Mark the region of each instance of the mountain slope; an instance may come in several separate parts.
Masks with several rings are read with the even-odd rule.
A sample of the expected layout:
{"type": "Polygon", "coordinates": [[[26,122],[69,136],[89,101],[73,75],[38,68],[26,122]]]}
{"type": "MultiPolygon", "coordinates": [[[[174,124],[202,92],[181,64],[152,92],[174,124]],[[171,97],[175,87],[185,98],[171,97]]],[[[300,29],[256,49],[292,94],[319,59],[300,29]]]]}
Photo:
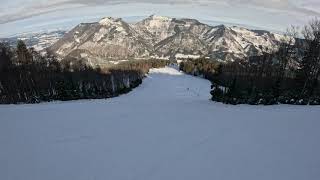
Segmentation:
{"type": "Polygon", "coordinates": [[[76,50],[85,50],[90,52],[90,54],[83,54],[88,58],[105,60],[110,59],[124,59],[132,57],[146,57],[150,56],[151,52],[153,51],[153,47],[138,33],[128,24],[120,19],[116,19],[109,17],[103,19],[97,23],[81,24],[77,26],[50,48],[60,56],[65,57],[71,54],[76,50]]]}
{"type": "Polygon", "coordinates": [[[202,56],[206,54],[207,54],[207,48],[206,43],[199,39],[197,36],[190,32],[186,31],[181,31],[183,32],[178,32],[174,35],[167,38],[155,45],[155,49],[157,54],[161,57],[161,55],[171,57],[171,58],[176,57],[180,54],[187,55],[195,55],[202,56]]]}

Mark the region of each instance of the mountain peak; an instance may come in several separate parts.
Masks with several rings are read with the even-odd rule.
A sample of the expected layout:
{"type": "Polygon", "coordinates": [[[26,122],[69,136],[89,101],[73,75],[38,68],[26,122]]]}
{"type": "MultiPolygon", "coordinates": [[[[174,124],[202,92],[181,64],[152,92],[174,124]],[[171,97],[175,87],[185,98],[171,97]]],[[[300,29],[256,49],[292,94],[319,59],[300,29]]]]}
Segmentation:
{"type": "Polygon", "coordinates": [[[118,23],[123,20],[120,18],[106,17],[105,17],[103,18],[99,21],[100,26],[101,25],[108,26],[112,24],[118,23]]]}
{"type": "Polygon", "coordinates": [[[172,18],[165,16],[152,15],[148,17],[150,18],[148,19],[163,21],[168,21],[172,20],[172,18]]]}
{"type": "Polygon", "coordinates": [[[200,23],[197,19],[185,18],[181,18],[183,19],[178,19],[187,23],[196,24],[200,24],[200,23]]]}
{"type": "Polygon", "coordinates": [[[227,29],[227,27],[223,24],[215,26],[214,25],[215,28],[222,29],[227,29]]]}

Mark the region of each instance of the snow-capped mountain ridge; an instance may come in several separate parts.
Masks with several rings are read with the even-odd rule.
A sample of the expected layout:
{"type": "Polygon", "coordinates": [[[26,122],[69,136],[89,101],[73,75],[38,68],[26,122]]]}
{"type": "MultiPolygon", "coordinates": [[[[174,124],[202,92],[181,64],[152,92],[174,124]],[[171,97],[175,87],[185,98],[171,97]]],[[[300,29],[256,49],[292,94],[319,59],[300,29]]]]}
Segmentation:
{"type": "Polygon", "coordinates": [[[98,64],[111,59],[134,59],[156,57],[165,57],[171,59],[176,59],[176,57],[207,57],[224,61],[233,61],[239,59],[243,59],[249,56],[262,54],[262,52],[269,52],[276,49],[283,36],[266,31],[260,31],[250,30],[242,27],[212,26],[202,23],[195,19],[188,19],[184,18],[180,19],[153,15],[141,21],[133,24],[127,23],[120,18],[104,17],[99,22],[91,23],[84,23],[77,26],[69,32],[55,44],[50,48],[61,57],[66,57],[76,50],[84,50],[90,52],[87,57],[95,60],[98,64]]]}
{"type": "Polygon", "coordinates": [[[65,33],[67,33],[63,30],[55,30],[51,31],[47,31],[32,33],[27,33],[21,34],[14,36],[6,38],[0,38],[0,42],[4,42],[9,44],[10,46],[15,47],[17,46],[17,42],[20,40],[23,40],[29,48],[33,48],[38,51],[41,51],[51,46],[64,36],[65,33]]]}

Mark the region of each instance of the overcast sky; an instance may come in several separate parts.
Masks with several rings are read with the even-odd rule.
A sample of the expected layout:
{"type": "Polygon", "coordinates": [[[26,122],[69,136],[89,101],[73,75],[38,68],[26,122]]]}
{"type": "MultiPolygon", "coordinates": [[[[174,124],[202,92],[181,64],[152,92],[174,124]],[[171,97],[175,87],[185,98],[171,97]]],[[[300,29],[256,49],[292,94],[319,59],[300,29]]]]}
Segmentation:
{"type": "Polygon", "coordinates": [[[104,16],[109,16],[122,17],[128,19],[132,19],[153,14],[177,17],[182,17],[195,18],[208,23],[220,23],[241,24],[248,27],[277,31],[282,31],[291,24],[296,25],[301,25],[305,23],[313,17],[320,17],[320,0],[0,0],[0,36],[8,36],[17,33],[59,28],[69,28],[81,22],[95,21],[104,16]]]}

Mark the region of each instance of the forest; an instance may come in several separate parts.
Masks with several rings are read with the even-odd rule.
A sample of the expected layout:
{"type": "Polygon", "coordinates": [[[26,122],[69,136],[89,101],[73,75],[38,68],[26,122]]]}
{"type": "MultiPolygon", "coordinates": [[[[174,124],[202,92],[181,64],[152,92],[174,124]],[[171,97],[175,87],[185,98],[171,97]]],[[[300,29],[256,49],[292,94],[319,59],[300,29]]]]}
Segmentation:
{"type": "Polygon", "coordinates": [[[52,101],[57,100],[67,101],[68,100],[87,99],[110,98],[128,92],[133,88],[142,83],[142,80],[150,68],[162,67],[166,65],[167,61],[151,60],[144,60],[123,62],[109,68],[92,68],[79,61],[70,65],[68,60],[59,61],[52,53],[48,52],[41,54],[32,48],[27,48],[23,41],[19,41],[16,48],[11,47],[5,43],[0,43],[0,104],[29,103],[35,103],[52,101]]]}
{"type": "Polygon", "coordinates": [[[320,20],[314,19],[300,31],[300,27],[292,27],[288,29],[284,40],[279,43],[279,47],[277,51],[249,57],[245,59],[235,62],[224,63],[219,61],[204,59],[191,60],[191,59],[183,61],[180,66],[180,70],[192,75],[204,77],[212,82],[212,100],[229,104],[250,104],[254,105],[261,104],[267,105],[278,104],[319,105],[320,103],[320,20]]]}

